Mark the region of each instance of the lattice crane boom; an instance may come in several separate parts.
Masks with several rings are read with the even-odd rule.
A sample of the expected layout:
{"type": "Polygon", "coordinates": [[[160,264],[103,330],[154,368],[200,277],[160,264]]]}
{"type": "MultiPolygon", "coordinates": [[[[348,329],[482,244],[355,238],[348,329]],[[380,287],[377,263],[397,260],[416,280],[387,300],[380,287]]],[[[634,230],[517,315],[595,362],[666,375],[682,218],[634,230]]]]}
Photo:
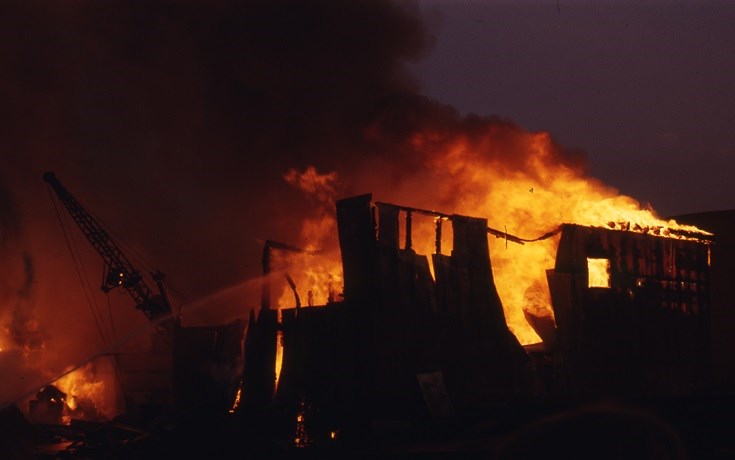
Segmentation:
{"type": "Polygon", "coordinates": [[[118,287],[124,288],[133,299],[136,305],[149,319],[154,320],[172,312],[171,305],[162,286],[163,274],[158,272],[151,275],[156,282],[159,292],[155,294],[144,281],[143,277],[101,225],[97,222],[81,203],[60,183],[53,172],[46,172],[43,177],[54,191],[82,232],[104,261],[105,267],[101,289],[106,292],[118,287]]]}

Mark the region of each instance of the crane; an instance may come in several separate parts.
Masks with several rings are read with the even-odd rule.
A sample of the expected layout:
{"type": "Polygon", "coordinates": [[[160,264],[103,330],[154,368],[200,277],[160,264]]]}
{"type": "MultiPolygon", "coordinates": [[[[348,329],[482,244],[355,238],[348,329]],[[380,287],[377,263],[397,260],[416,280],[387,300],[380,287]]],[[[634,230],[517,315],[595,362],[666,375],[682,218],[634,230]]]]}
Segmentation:
{"type": "Polygon", "coordinates": [[[131,414],[148,417],[160,424],[160,417],[167,417],[174,413],[202,413],[209,414],[213,411],[229,411],[233,406],[241,376],[237,370],[242,360],[242,342],[245,325],[245,320],[236,320],[224,325],[214,326],[183,326],[178,310],[175,315],[163,282],[165,275],[158,270],[149,274],[155,285],[154,289],[148,286],[147,279],[131,262],[104,228],[70,192],[62,185],[53,172],[46,172],[42,177],[54,191],[84,235],[105,262],[101,288],[104,293],[120,287],[132,297],[137,308],[145,314],[157,331],[156,340],[152,340],[150,353],[132,353],[124,360],[114,361],[120,370],[120,382],[124,390],[126,403],[141,406],[131,410],[131,414]],[[145,369],[145,377],[141,376],[140,369],[145,369]]]}
{"type": "MultiPolygon", "coordinates": [[[[142,275],[129,260],[110,236],[77,199],[62,185],[53,172],[47,172],[42,176],[56,194],[87,239],[102,258],[104,262],[104,270],[101,290],[106,293],[121,286],[134,300],[137,309],[141,310],[150,321],[160,321],[165,325],[172,312],[172,307],[163,284],[164,274],[159,271],[150,274],[156,285],[157,293],[153,291],[146,283],[142,275]]],[[[169,330],[166,326],[158,329],[169,330]]]]}

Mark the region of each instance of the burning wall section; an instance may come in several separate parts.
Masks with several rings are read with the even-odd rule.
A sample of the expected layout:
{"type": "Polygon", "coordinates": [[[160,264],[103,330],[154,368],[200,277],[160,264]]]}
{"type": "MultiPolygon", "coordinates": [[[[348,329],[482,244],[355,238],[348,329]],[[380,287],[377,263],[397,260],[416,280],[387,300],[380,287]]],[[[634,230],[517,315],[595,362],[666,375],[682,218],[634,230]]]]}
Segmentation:
{"type": "Polygon", "coordinates": [[[344,277],[344,300],[321,307],[302,307],[284,311],[280,326],[273,325],[272,310],[262,308],[257,319],[251,318],[246,347],[245,402],[263,401],[263,382],[272,389],[274,363],[258,355],[273,355],[274,326],[282,329],[284,346],[283,366],[274,401],[296,407],[302,399],[319,410],[320,415],[343,428],[359,428],[374,419],[414,420],[430,417],[447,417],[513,398],[528,396],[531,386],[529,359],[519,342],[507,327],[500,299],[495,288],[487,244],[487,221],[483,219],[456,215],[449,218],[453,229],[452,255],[433,254],[436,282],[432,276],[427,255],[416,254],[410,243],[410,227],[405,232],[407,240],[403,248],[399,243],[399,207],[387,204],[374,205],[369,194],[337,201],[337,218],[344,277]],[[448,394],[436,395],[437,382],[448,394]],[[430,413],[428,408],[442,407],[443,413],[430,413]]]}
{"type": "MultiPolygon", "coordinates": [[[[450,255],[442,254],[439,247],[432,256],[436,280],[430,274],[428,256],[416,253],[412,247],[410,227],[405,231],[406,241],[403,246],[398,240],[400,207],[388,204],[378,204],[378,210],[376,298],[371,306],[375,331],[376,377],[375,390],[384,400],[386,413],[403,406],[407,395],[417,391],[417,375],[440,372],[452,402],[460,412],[526,394],[529,389],[524,378],[525,353],[513,334],[508,330],[501,302],[495,287],[487,243],[487,223],[486,219],[454,215],[445,223],[452,225],[453,247],[450,255]]],[[[410,226],[412,210],[406,213],[406,225],[410,226]]]]}
{"type": "Polygon", "coordinates": [[[562,231],[554,269],[548,270],[547,274],[558,334],[556,373],[561,377],[555,384],[556,390],[571,395],[584,397],[602,394],[619,394],[627,396],[686,396],[705,390],[710,376],[709,323],[709,261],[710,243],[705,241],[654,236],[641,233],[565,224],[562,231]],[[606,261],[608,284],[590,282],[595,261],[606,261]]]}

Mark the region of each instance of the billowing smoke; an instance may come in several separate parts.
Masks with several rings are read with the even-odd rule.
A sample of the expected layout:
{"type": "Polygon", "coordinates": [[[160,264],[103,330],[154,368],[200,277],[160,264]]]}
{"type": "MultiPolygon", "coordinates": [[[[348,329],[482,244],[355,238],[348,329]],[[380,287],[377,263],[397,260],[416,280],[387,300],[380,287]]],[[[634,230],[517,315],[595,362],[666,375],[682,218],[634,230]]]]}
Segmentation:
{"type": "MultiPolygon", "coordinates": [[[[480,148],[487,162],[505,171],[526,168],[531,160],[552,163],[580,172],[582,155],[566,152],[547,138],[543,156],[530,160],[525,146],[531,135],[509,121],[493,117],[461,117],[454,108],[423,97],[406,64],[429,53],[433,39],[422,23],[415,3],[383,0],[328,1],[86,0],[67,2],[10,0],[0,4],[0,20],[4,38],[0,44],[0,101],[4,107],[0,129],[0,190],[3,248],[14,256],[0,259],[0,271],[13,273],[2,286],[3,327],[14,329],[13,339],[33,341],[37,330],[61,367],[103,346],[79,283],[85,276],[96,281],[99,259],[88,255],[89,273],[81,276],[75,268],[41,175],[52,170],[79,200],[166,275],[173,294],[180,302],[200,305],[187,316],[192,322],[216,323],[243,316],[259,302],[260,255],[266,238],[300,245],[305,220],[318,221],[326,208],[311,201],[298,185],[298,172],[334,173],[330,193],[343,196],[367,192],[411,205],[457,212],[457,194],[472,194],[472,182],[459,189],[439,183],[443,174],[457,174],[462,162],[437,169],[449,151],[480,148]],[[22,316],[6,315],[24,303],[22,316]],[[216,300],[201,306],[202,298],[216,300]]],[[[123,301],[114,314],[143,317],[123,301]]],[[[121,331],[124,323],[118,318],[107,321],[121,331]]]]}

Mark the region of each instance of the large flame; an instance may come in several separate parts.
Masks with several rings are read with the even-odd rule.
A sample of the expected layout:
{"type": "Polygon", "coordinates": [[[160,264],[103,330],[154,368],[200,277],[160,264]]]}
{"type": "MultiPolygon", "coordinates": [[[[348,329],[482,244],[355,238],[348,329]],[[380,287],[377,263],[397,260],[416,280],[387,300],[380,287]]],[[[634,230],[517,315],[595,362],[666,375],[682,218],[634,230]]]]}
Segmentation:
{"type": "MultiPolygon", "coordinates": [[[[639,202],[592,178],[585,176],[582,168],[568,158],[545,132],[529,133],[511,125],[487,123],[484,132],[474,136],[421,133],[412,136],[410,148],[425,159],[421,167],[402,176],[403,181],[373,191],[381,200],[428,209],[443,208],[439,211],[487,218],[489,226],[506,233],[530,239],[543,235],[565,223],[648,232],[667,237],[672,229],[704,233],[698,229],[659,218],[652,209],[642,207],[639,202]]],[[[522,244],[490,236],[490,254],[495,282],[502,301],[508,326],[522,344],[538,343],[540,339],[527,322],[524,311],[553,318],[545,275],[546,270],[553,267],[558,243],[558,236],[522,244]]],[[[336,231],[333,214],[334,183],[338,180],[335,172],[320,175],[311,167],[301,173],[291,171],[285,176],[288,181],[313,197],[320,205],[320,217],[305,221],[302,228],[303,241],[317,245],[329,262],[314,263],[305,256],[299,259],[305,269],[300,273],[294,269],[292,274],[301,290],[318,293],[322,299],[327,277],[341,280],[341,268],[334,238],[336,231]]],[[[435,252],[435,218],[414,219],[412,237],[413,248],[419,253],[428,254],[435,252]]],[[[451,253],[451,239],[445,230],[441,252],[451,253]]],[[[285,289],[280,302],[293,304],[293,294],[285,289]]],[[[380,175],[379,170],[364,173],[380,175]]]]}
{"type": "MultiPolygon", "coordinates": [[[[313,166],[302,172],[292,169],[284,177],[287,182],[307,194],[315,204],[316,210],[314,214],[303,221],[300,234],[302,253],[280,253],[276,255],[278,268],[289,274],[294,280],[301,306],[316,305],[323,305],[331,301],[335,301],[341,293],[343,283],[341,260],[336,236],[337,228],[333,209],[337,191],[337,174],[333,172],[326,174],[319,174],[313,166]]],[[[283,308],[295,308],[295,299],[291,288],[287,285],[278,299],[278,307],[283,308]]]]}

